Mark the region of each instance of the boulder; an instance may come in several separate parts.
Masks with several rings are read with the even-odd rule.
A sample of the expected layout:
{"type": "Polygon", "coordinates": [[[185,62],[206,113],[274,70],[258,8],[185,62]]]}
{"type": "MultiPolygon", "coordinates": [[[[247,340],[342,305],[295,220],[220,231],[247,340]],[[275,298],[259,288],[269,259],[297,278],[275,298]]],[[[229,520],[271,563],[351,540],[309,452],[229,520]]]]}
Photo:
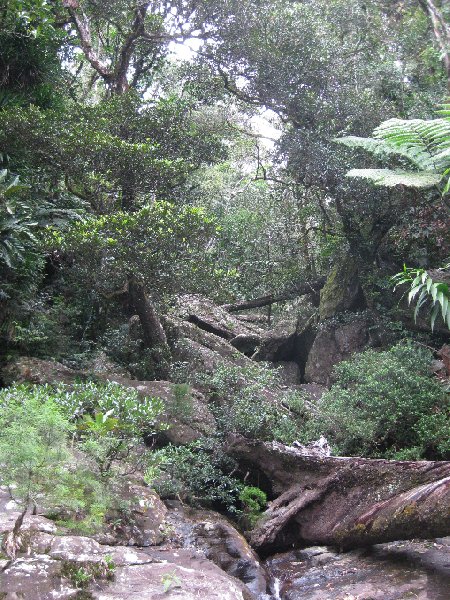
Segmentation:
{"type": "Polygon", "coordinates": [[[164,533],[167,513],[167,507],[155,492],[151,488],[141,485],[130,483],[124,497],[130,504],[130,518],[128,522],[114,526],[114,534],[100,535],[94,537],[103,543],[112,543],[116,545],[147,547],[160,545],[165,539],[164,533]]]}
{"type": "Polygon", "coordinates": [[[290,361],[282,361],[278,362],[274,362],[273,365],[277,370],[280,378],[280,382],[282,385],[290,387],[299,384],[301,377],[301,371],[299,366],[296,362],[290,361]]]}
{"type": "Polygon", "coordinates": [[[72,384],[78,379],[85,379],[86,375],[79,371],[69,368],[58,362],[23,356],[9,362],[2,372],[2,380],[5,385],[10,385],[14,383],[24,383],[43,384],[47,383],[58,384],[72,384]]]}
{"type": "Polygon", "coordinates": [[[176,551],[169,551],[154,557],[153,561],[149,560],[145,563],[120,565],[115,572],[113,581],[102,589],[91,591],[93,600],[156,600],[171,597],[187,600],[218,600],[257,600],[255,596],[238,579],[231,577],[210,561],[195,554],[190,550],[180,549],[176,551]]]}
{"type": "Polygon", "coordinates": [[[305,369],[305,378],[306,382],[312,382],[328,386],[332,383],[332,373],[334,365],[349,357],[355,352],[360,352],[368,347],[371,343],[368,320],[362,319],[355,318],[352,322],[345,324],[330,325],[321,329],[315,338],[308,356],[305,369]]]}
{"type": "MultiPolygon", "coordinates": [[[[169,332],[169,336],[172,340],[172,351],[176,361],[179,356],[180,344],[182,345],[187,340],[194,342],[194,345],[198,345],[218,355],[216,360],[225,359],[231,363],[240,364],[244,364],[248,362],[245,356],[242,356],[241,352],[228,341],[210,332],[204,330],[191,323],[171,317],[165,317],[164,324],[169,332]]],[[[249,337],[247,333],[242,335],[249,337]]],[[[233,339],[239,338],[239,336],[233,339]]]]}
{"type": "Polygon", "coordinates": [[[313,335],[311,336],[316,314],[316,309],[307,298],[303,297],[291,303],[278,320],[273,328],[265,332],[261,337],[260,347],[252,357],[256,360],[260,360],[276,362],[281,361],[294,361],[298,363],[302,372],[302,365],[306,359],[306,355],[312,343],[313,335]],[[306,346],[306,352],[303,350],[306,346]]]}
{"type": "Polygon", "coordinates": [[[280,320],[272,329],[264,333],[261,339],[260,346],[253,356],[253,360],[268,361],[277,361],[288,360],[292,354],[293,349],[298,328],[298,318],[295,313],[290,316],[280,320]]]}
{"type": "Polygon", "coordinates": [[[251,592],[257,596],[264,594],[268,591],[268,576],[258,557],[241,533],[223,516],[208,510],[196,510],[185,506],[178,502],[173,501],[168,503],[171,508],[166,519],[172,528],[172,545],[175,541],[184,548],[192,548],[202,551],[205,557],[213,562],[227,573],[243,581],[251,592]]]}

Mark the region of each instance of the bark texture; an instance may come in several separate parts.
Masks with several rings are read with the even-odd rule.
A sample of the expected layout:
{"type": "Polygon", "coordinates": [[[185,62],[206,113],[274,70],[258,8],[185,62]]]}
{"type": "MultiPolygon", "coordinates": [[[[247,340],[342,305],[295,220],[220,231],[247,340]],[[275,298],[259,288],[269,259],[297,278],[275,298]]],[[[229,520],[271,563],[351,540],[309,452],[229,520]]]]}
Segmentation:
{"type": "Polygon", "coordinates": [[[236,435],[229,441],[228,452],[249,467],[261,471],[273,485],[273,492],[276,497],[252,533],[251,544],[261,552],[268,553],[305,545],[333,545],[346,549],[404,539],[442,537],[450,534],[450,462],[372,460],[355,457],[331,457],[321,455],[320,451],[308,451],[304,448],[288,447],[282,444],[251,441],[236,435]]]}
{"type": "Polygon", "coordinates": [[[278,294],[271,294],[254,299],[233,304],[226,304],[221,307],[229,312],[235,312],[267,306],[275,303],[289,300],[312,293],[316,293],[324,286],[326,279],[325,277],[320,277],[315,280],[303,283],[291,290],[278,294]]]}

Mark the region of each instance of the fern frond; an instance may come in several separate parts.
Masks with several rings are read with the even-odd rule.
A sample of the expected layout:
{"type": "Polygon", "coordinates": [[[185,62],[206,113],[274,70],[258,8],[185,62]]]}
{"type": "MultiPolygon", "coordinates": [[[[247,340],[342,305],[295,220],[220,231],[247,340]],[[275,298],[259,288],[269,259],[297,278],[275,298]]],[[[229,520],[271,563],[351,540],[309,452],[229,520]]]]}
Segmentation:
{"type": "Polygon", "coordinates": [[[426,189],[438,185],[442,178],[442,175],[438,173],[426,172],[416,172],[400,170],[380,169],[352,169],[346,175],[347,177],[362,178],[372,182],[378,186],[391,187],[400,186],[413,187],[419,189],[426,189]]]}
{"type": "Polygon", "coordinates": [[[444,152],[450,149],[450,119],[442,119],[426,120],[417,119],[409,120],[391,119],[381,124],[374,132],[374,138],[385,142],[396,149],[400,155],[408,159],[418,168],[425,171],[444,170],[450,166],[450,156],[444,152]]]}

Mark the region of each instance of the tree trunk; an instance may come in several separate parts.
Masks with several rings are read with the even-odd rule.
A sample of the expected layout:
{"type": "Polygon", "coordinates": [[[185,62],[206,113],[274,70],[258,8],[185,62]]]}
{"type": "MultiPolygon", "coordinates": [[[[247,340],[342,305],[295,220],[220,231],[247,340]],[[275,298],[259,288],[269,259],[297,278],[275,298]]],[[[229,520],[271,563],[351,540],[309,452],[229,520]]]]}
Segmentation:
{"type": "Polygon", "coordinates": [[[326,281],[326,277],[320,277],[312,281],[306,282],[289,291],[279,294],[271,294],[251,300],[245,301],[239,303],[222,305],[222,308],[229,312],[234,312],[267,306],[275,303],[293,299],[311,293],[317,293],[322,288],[326,281]]]}
{"type": "Polygon", "coordinates": [[[158,316],[156,309],[146,294],[144,285],[131,275],[128,280],[128,291],[131,303],[139,317],[143,333],[143,339],[147,348],[154,350],[153,356],[156,362],[159,363],[159,374],[163,379],[167,374],[167,363],[170,356],[170,352],[165,333],[158,316]]]}
{"type": "Polygon", "coordinates": [[[247,440],[239,435],[229,439],[227,452],[242,462],[248,470],[255,469],[271,481],[275,498],[252,533],[251,541],[253,546],[264,553],[279,551],[302,545],[334,545],[344,549],[404,539],[442,537],[450,534],[450,462],[372,460],[355,457],[325,457],[320,451],[274,443],[247,440]]]}

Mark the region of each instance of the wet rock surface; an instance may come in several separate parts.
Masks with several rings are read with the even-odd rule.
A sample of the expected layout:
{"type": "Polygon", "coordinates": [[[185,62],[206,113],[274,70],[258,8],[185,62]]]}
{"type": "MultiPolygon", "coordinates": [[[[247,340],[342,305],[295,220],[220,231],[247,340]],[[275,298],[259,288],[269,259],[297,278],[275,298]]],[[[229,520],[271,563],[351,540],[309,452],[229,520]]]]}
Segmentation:
{"type": "MultiPolygon", "coordinates": [[[[205,550],[191,545],[185,548],[179,547],[160,526],[165,544],[143,548],[118,545],[112,546],[89,537],[63,534],[53,522],[41,516],[28,516],[20,532],[21,544],[16,558],[9,566],[7,557],[0,555],[0,599],[5,600],[50,600],[54,599],[103,600],[155,600],[170,597],[191,600],[201,598],[205,600],[255,600],[256,596],[238,579],[228,574],[205,556],[205,550]]],[[[19,513],[18,508],[9,498],[5,490],[0,490],[0,535],[11,530],[19,513]]],[[[237,557],[241,550],[237,541],[235,553],[237,557]]]]}
{"type": "Polygon", "coordinates": [[[397,542],[375,546],[370,549],[363,549],[340,554],[328,547],[313,547],[277,555],[267,561],[266,565],[277,583],[279,589],[278,598],[282,600],[404,600],[413,598],[421,600],[447,600],[449,596],[450,582],[450,537],[431,541],[417,541],[397,542]]]}
{"type": "Polygon", "coordinates": [[[269,587],[268,575],[255,552],[250,547],[243,535],[224,517],[212,511],[191,509],[175,501],[169,503],[170,509],[166,519],[171,528],[171,543],[201,551],[203,555],[229,574],[243,581],[250,591],[259,597],[267,592],[269,587]]]}

